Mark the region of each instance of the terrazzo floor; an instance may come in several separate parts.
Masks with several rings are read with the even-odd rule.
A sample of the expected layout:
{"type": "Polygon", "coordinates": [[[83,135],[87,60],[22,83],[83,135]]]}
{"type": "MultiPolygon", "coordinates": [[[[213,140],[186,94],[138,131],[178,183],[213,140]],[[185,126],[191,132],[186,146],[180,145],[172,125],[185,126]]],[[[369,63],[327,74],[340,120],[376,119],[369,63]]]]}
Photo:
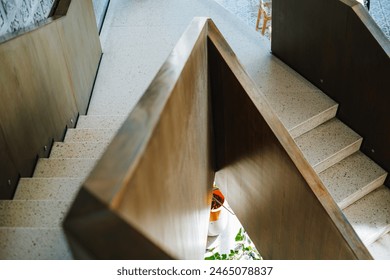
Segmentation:
{"type": "MultiPolygon", "coordinates": [[[[238,17],[238,18],[249,26],[254,28],[256,23],[257,15],[259,4],[259,0],[214,0],[230,12],[238,17]]],[[[388,39],[390,40],[390,0],[371,0],[369,13],[388,39]]],[[[267,32],[265,37],[269,37],[269,33],[267,32]]]]}

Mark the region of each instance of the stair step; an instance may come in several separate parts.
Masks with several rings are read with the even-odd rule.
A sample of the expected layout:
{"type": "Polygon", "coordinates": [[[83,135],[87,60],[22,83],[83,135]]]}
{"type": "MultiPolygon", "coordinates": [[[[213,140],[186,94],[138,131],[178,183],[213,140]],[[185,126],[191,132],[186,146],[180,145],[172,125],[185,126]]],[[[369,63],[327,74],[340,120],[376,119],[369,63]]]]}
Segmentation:
{"type": "Polygon", "coordinates": [[[46,159],[42,158],[39,159],[35,169],[33,177],[38,178],[66,177],[69,178],[85,178],[93,168],[96,162],[96,159],[46,159]]]}
{"type": "Polygon", "coordinates": [[[125,115],[116,115],[112,116],[108,115],[86,115],[84,116],[80,116],[78,119],[76,128],[78,129],[82,128],[91,129],[119,129],[119,128],[125,120],[127,116],[125,115]]]}
{"type": "Polygon", "coordinates": [[[381,260],[390,260],[390,233],[387,233],[379,239],[370,245],[368,247],[369,252],[370,252],[374,259],[381,260]]]}
{"type": "Polygon", "coordinates": [[[14,228],[4,227],[0,229],[0,259],[7,260],[64,260],[73,259],[65,238],[61,228],[14,228]]]}
{"type": "Polygon", "coordinates": [[[102,155],[109,143],[107,142],[54,142],[50,155],[50,159],[59,158],[91,158],[97,159],[102,155]]]}
{"type": "Polygon", "coordinates": [[[374,162],[362,153],[359,151],[350,156],[320,173],[319,176],[341,209],[345,208],[358,200],[375,189],[383,185],[387,175],[386,171],[384,170],[374,162]]]}
{"type": "Polygon", "coordinates": [[[266,95],[267,100],[280,118],[282,122],[289,131],[293,138],[295,138],[311,130],[321,124],[335,117],[337,112],[338,104],[320,91],[302,91],[284,92],[275,91],[266,95]]]}
{"type": "Polygon", "coordinates": [[[117,131],[117,129],[82,129],[84,128],[78,129],[79,128],[75,129],[68,129],[64,139],[64,142],[110,142],[115,135],[117,131]]]}
{"type": "Polygon", "coordinates": [[[67,201],[52,201],[44,200],[46,201],[30,200],[0,200],[0,227],[60,227],[63,218],[69,207],[71,202],[67,201]]]}
{"type": "Polygon", "coordinates": [[[347,218],[365,245],[368,246],[384,234],[389,231],[390,227],[390,190],[384,186],[380,187],[348,207],[344,209],[344,213],[347,218]]]}
{"type": "Polygon", "coordinates": [[[81,178],[21,178],[18,185],[15,193],[14,200],[58,200],[71,201],[77,193],[83,181],[81,178]]]}
{"type": "Polygon", "coordinates": [[[335,118],[296,138],[295,141],[302,151],[308,161],[318,173],[323,171],[333,165],[357,151],[358,151],[362,142],[362,138],[339,120],[335,118]]]}

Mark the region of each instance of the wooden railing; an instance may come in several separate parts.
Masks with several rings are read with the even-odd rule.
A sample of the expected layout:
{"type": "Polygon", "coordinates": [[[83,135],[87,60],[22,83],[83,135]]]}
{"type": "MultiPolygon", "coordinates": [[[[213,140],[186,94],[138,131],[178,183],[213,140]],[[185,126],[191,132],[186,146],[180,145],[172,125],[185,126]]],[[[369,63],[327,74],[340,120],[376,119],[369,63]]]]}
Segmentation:
{"type": "Polygon", "coordinates": [[[210,19],[197,18],[190,25],[131,114],[127,119],[79,192],[64,222],[64,228],[75,258],[120,259],[201,259],[205,253],[213,177],[216,173],[230,204],[265,259],[371,259],[370,255],[299,149],[286,129],[268,104],[264,96],[242,67],[231,49],[210,19]]]}
{"type": "Polygon", "coordinates": [[[20,176],[31,176],[38,156],[43,157],[48,155],[52,142],[62,140],[66,127],[73,127],[78,115],[86,112],[101,53],[100,43],[93,11],[91,0],[74,1],[68,0],[61,0],[53,16],[36,26],[11,36],[3,37],[0,45],[0,199],[11,199],[20,176]]]}
{"type": "MultiPolygon", "coordinates": [[[[376,24],[363,6],[354,0],[297,0],[293,1],[273,0],[272,51],[279,58],[339,103],[338,117],[345,123],[363,137],[362,151],[388,171],[390,170],[390,128],[389,110],[390,106],[390,42],[376,24]]],[[[390,177],[385,183],[390,186],[390,177]]]]}

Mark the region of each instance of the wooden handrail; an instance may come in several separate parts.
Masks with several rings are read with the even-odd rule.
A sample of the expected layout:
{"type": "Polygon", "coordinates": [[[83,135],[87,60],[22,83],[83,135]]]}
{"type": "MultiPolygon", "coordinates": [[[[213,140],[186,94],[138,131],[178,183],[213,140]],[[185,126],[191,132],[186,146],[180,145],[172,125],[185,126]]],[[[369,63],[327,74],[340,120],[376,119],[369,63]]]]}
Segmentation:
{"type": "Polygon", "coordinates": [[[264,257],[270,259],[371,259],[370,255],[324,186],[258,88],[248,75],[219,31],[210,19],[196,18],[184,34],[133,111],[124,123],[108,148],[84,184],[65,219],[64,228],[76,258],[129,259],[166,258],[189,259],[202,258],[205,248],[213,177],[216,171],[223,177],[228,201],[264,257]]]}
{"type": "Polygon", "coordinates": [[[54,16],[46,20],[34,27],[17,34],[0,43],[0,165],[0,199],[12,199],[19,177],[31,177],[38,157],[47,157],[53,142],[62,140],[67,127],[74,127],[79,114],[85,114],[101,55],[101,49],[91,0],[76,1],[62,0],[54,16]]]}

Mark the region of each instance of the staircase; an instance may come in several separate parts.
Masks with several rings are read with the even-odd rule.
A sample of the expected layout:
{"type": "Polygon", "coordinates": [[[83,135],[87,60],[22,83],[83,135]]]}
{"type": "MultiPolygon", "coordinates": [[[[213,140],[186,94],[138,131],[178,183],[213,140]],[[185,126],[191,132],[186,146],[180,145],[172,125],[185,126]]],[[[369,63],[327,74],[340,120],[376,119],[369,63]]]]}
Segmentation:
{"type": "Polygon", "coordinates": [[[131,1],[111,0],[101,37],[104,54],[87,116],[80,116],[75,129],[68,129],[64,141],[54,143],[49,158],[39,160],[32,178],[21,178],[13,201],[0,201],[0,259],[72,259],[71,254],[61,229],[61,221],[80,186],[144,90],[193,16],[211,16],[250,75],[262,91],[325,185],[375,259],[390,258],[390,190],[383,186],[387,173],[358,150],[363,139],[335,117],[338,105],[282,62],[269,53],[269,42],[250,29],[214,2],[205,0],[193,1],[171,0],[162,2],[144,1],[136,4],[131,1]],[[155,23],[151,24],[144,18],[153,18],[155,23]]]}
{"type": "Polygon", "coordinates": [[[68,129],[64,141],[54,143],[49,158],[39,159],[32,178],[22,178],[19,183],[13,200],[0,200],[0,259],[71,259],[72,257],[61,228],[61,222],[83,181],[107,146],[109,142],[124,119],[124,116],[80,116],[75,129],[68,129]]]}

